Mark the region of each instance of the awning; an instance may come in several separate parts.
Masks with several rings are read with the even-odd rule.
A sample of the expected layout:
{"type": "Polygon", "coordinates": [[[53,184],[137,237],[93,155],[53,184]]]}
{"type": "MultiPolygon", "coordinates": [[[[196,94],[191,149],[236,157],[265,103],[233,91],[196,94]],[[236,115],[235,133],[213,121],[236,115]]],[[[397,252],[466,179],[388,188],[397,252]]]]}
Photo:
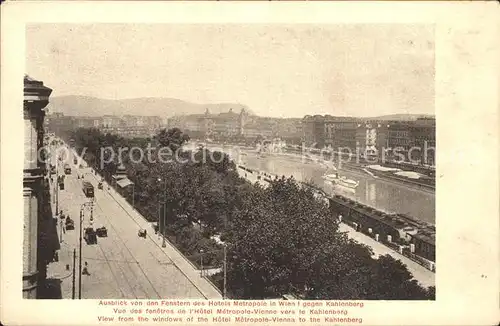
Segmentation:
{"type": "Polygon", "coordinates": [[[116,180],[116,181],[127,178],[127,176],[125,175],[113,175],[112,178],[116,180]]]}
{"type": "Polygon", "coordinates": [[[131,180],[127,178],[123,178],[123,179],[117,181],[117,184],[122,188],[124,188],[130,185],[133,185],[134,184],[131,180]]]}

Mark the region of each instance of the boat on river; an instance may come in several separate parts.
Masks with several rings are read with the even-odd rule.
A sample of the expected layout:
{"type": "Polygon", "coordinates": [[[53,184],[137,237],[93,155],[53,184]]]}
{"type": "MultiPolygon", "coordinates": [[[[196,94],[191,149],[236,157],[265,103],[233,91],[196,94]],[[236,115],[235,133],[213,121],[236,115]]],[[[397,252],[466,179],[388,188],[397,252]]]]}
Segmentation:
{"type": "Polygon", "coordinates": [[[323,178],[325,181],[330,183],[334,185],[338,185],[344,187],[352,189],[356,189],[359,184],[359,181],[355,181],[350,179],[348,179],[344,176],[339,176],[338,173],[333,173],[335,174],[324,175],[323,178]]]}

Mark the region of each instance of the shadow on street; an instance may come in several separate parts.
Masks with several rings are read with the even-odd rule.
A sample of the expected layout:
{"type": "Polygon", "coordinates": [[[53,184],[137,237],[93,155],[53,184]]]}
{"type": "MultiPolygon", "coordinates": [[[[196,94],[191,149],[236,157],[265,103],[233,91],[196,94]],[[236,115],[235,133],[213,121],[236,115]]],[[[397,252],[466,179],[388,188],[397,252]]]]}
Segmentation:
{"type": "Polygon", "coordinates": [[[62,295],[61,286],[62,281],[58,279],[48,278],[50,279],[45,280],[44,285],[40,287],[39,292],[39,299],[62,299],[62,295]]]}

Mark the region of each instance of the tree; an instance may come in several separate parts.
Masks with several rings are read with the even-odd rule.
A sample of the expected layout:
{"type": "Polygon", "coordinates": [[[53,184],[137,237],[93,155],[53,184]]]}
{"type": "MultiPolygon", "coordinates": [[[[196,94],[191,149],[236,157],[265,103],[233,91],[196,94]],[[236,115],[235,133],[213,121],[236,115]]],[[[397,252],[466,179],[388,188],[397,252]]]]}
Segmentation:
{"type": "Polygon", "coordinates": [[[354,241],[338,231],[338,223],[333,217],[324,203],[315,198],[312,190],[302,188],[293,178],[273,180],[267,189],[257,188],[248,194],[235,214],[231,231],[228,237],[230,257],[234,257],[229,264],[229,285],[232,293],[241,298],[256,299],[291,292],[297,293],[308,299],[428,299],[425,289],[419,286],[403,264],[389,256],[383,256],[376,260],[372,258],[373,252],[369,248],[354,241]]]}
{"type": "Polygon", "coordinates": [[[161,130],[157,136],[157,139],[160,145],[166,147],[168,146],[174,153],[184,144],[190,140],[189,135],[185,134],[178,128],[173,128],[169,129],[165,129],[161,130]]]}
{"type": "MultiPolygon", "coordinates": [[[[221,257],[221,246],[208,238],[219,233],[228,246],[228,284],[230,292],[237,298],[250,299],[260,299],[292,292],[298,294],[307,299],[435,299],[435,288],[424,289],[416,281],[403,263],[387,255],[373,259],[371,249],[348,238],[346,234],[339,232],[337,220],[324,202],[316,198],[312,188],[303,186],[293,179],[284,177],[273,180],[267,188],[250,184],[240,177],[228,155],[202,149],[194,153],[178,152],[187,162],[155,163],[144,160],[137,162],[124,160],[128,175],[135,184],[136,206],[151,222],[158,219],[158,205],[166,195],[167,203],[167,227],[169,236],[174,234],[178,247],[191,258],[198,261],[200,248],[205,251],[204,260],[209,264],[217,264],[221,257]]],[[[105,135],[94,129],[79,129],[71,135],[76,141],[77,148],[89,148],[85,157],[94,169],[109,156],[100,157],[100,148],[109,146],[117,153],[120,146],[145,148],[149,142],[145,139],[126,139],[109,134],[105,135]]],[[[177,128],[161,131],[157,137],[159,144],[177,151],[190,138],[177,128]]],[[[103,166],[104,175],[110,179],[117,165],[116,160],[103,166]]]]}

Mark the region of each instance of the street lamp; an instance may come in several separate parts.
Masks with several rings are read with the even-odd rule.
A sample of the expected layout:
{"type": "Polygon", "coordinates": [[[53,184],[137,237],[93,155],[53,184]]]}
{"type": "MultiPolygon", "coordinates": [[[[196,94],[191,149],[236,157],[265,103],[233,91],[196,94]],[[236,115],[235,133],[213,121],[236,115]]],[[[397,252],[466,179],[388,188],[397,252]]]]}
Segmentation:
{"type": "Polygon", "coordinates": [[[79,231],[79,299],[81,299],[82,285],[82,238],[83,212],[84,208],[90,206],[91,208],[91,219],[93,219],[93,202],[91,201],[89,202],[84,203],[81,205],[80,214],[80,221],[79,226],[80,224],[79,231]]]}
{"type": "Polygon", "coordinates": [[[227,285],[227,247],[226,243],[224,243],[223,250],[223,299],[226,299],[227,297],[227,289],[226,291],[227,285]]]}
{"type": "Polygon", "coordinates": [[[60,220],[60,243],[64,242],[63,241],[63,220],[60,220]]]}
{"type": "Polygon", "coordinates": [[[55,211],[56,216],[59,214],[58,205],[59,184],[59,176],[58,159],[58,155],[56,155],[56,160],[55,167],[56,173],[55,192],[55,202],[56,206],[55,211]]]}
{"type": "Polygon", "coordinates": [[[132,184],[132,207],[135,208],[135,184],[132,184]]]}
{"type": "Polygon", "coordinates": [[[203,277],[203,258],[204,250],[202,249],[200,249],[200,263],[201,267],[200,272],[200,277],[203,277]]]}
{"type": "Polygon", "coordinates": [[[166,200],[166,180],[162,180],[161,178],[156,179],[160,182],[164,181],[163,182],[164,186],[163,191],[164,198],[163,199],[163,216],[162,231],[161,229],[163,239],[162,242],[162,247],[165,248],[166,246],[165,232],[166,226],[166,211],[167,207],[166,200]]]}

